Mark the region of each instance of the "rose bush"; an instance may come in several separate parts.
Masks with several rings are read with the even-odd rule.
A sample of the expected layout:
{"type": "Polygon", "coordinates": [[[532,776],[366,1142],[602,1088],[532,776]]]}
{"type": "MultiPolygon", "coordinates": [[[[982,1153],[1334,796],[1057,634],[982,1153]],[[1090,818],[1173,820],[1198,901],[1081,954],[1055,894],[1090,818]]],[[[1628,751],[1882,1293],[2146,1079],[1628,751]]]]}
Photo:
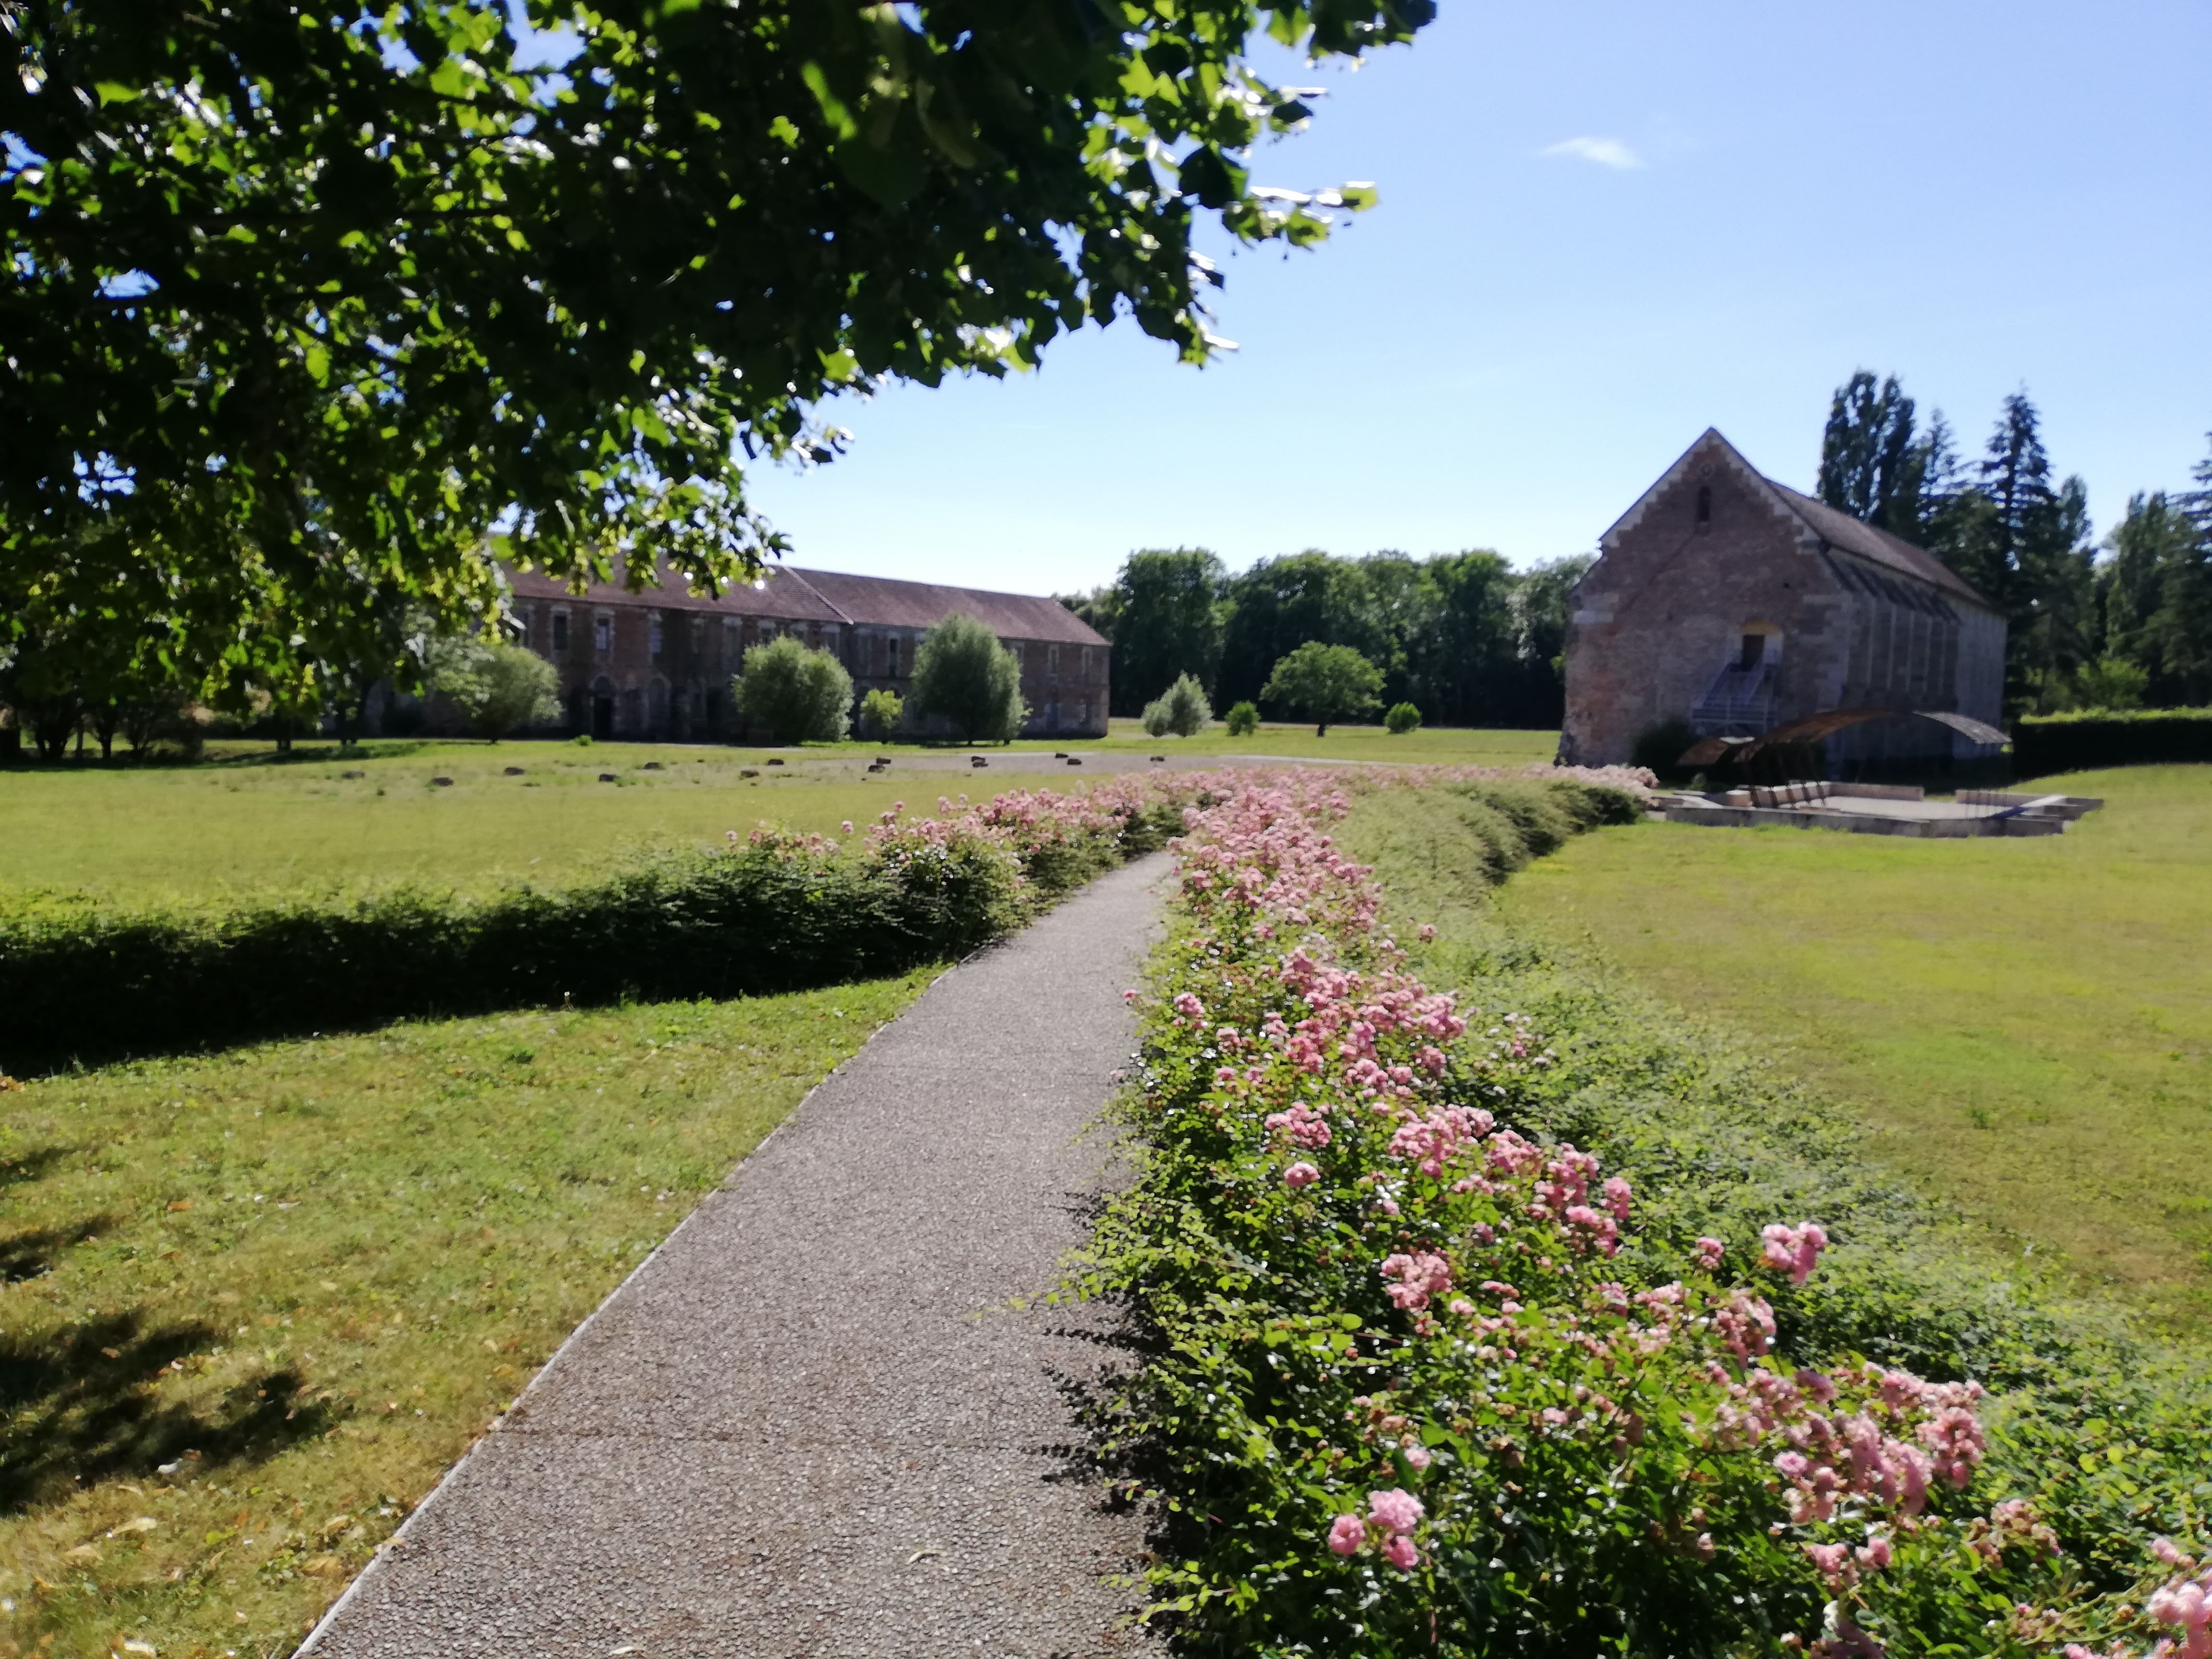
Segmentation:
{"type": "Polygon", "coordinates": [[[1850,1352],[1795,1352],[1778,1340],[1777,1304],[1803,1295],[1832,1240],[1818,1221],[1774,1219],[1753,1250],[1706,1235],[1677,1255],[1640,1238],[1632,1180],[1517,1120],[1558,1057],[1526,1020],[1483,1013],[1423,983],[1380,926],[1381,890],[1331,838],[1347,784],[1325,776],[1243,777],[1187,811],[1175,934],[1158,957],[1132,1113],[1146,1147],[1139,1179],[1103,1216],[1087,1285],[1127,1299],[1143,1362],[1097,1403],[1104,1454],[1130,1498],[1158,1505],[1154,1607],[1192,1651],[1247,1654],[1564,1653],[2053,1653],[2069,1640],[2146,1644],[2163,1629],[2188,1659],[2207,1644],[2204,1583],[2176,1544],[2130,1586],[2086,1580],[2017,1473],[1992,1471],[1984,1389],[1967,1375],[1926,1376],[1850,1352]]]}

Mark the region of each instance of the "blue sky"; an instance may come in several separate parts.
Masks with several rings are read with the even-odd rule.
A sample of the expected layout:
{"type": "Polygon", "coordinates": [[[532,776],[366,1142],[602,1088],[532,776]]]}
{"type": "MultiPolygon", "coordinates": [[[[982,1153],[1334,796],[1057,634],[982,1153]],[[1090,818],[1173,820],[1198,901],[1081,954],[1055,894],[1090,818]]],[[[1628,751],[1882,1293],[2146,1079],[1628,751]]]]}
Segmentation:
{"type": "Polygon", "coordinates": [[[2212,21],[2206,0],[1856,0],[1856,4],[1577,0],[1513,8],[1443,2],[1443,16],[1414,46],[1378,55],[1355,75],[1285,65],[1283,79],[1331,88],[1310,131],[1263,151],[1255,176],[1291,188],[1372,179],[1382,200],[1316,253],[1230,255],[1217,327],[1242,349],[1197,372],[1126,324],[1058,343],[1033,376],[890,392],[824,411],[857,435],[847,458],[808,474],[756,471],[756,500],[797,543],[795,562],[1026,591],[1061,591],[1106,582],[1133,547],[1206,544],[1236,567],[1311,545],[1341,553],[1493,547],[1522,565],[1582,550],[1708,424],[1781,481],[1810,488],[1830,392],[1856,367],[1893,373],[1978,453],[2004,395],[2024,386],[2040,410],[2055,466],[2085,477],[2100,535],[2137,489],[2185,488],[2212,422],[2212,21]]]}

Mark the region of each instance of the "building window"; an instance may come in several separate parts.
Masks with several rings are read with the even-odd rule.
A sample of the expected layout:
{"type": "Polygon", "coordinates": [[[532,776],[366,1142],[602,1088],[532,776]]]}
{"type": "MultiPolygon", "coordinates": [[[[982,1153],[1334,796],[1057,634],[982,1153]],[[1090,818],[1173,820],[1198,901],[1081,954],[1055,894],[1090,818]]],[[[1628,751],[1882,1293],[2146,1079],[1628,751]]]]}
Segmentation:
{"type": "Polygon", "coordinates": [[[1060,647],[1056,645],[1048,645],[1046,649],[1046,672],[1048,679],[1057,680],[1060,671],[1060,647]]]}
{"type": "Polygon", "coordinates": [[[721,641],[722,663],[726,666],[738,655],[739,633],[739,623],[736,617],[726,617],[723,623],[721,641]]]}
{"type": "Polygon", "coordinates": [[[887,676],[895,678],[899,676],[898,650],[899,641],[896,635],[887,638],[886,645],[887,676]]]}
{"type": "Polygon", "coordinates": [[[1091,702],[1087,700],[1082,700],[1078,702],[1078,719],[1077,723],[1079,728],[1087,730],[1091,723],[1091,702]]]}
{"type": "Polygon", "coordinates": [[[1048,701],[1046,707],[1046,724],[1048,730],[1057,731],[1060,727],[1060,705],[1056,700],[1048,701]]]}
{"type": "Polygon", "coordinates": [[[695,614],[690,620],[690,651],[695,660],[702,655],[704,618],[695,614]]]}
{"type": "Polygon", "coordinates": [[[1079,672],[1081,679],[1086,684],[1090,678],[1092,672],[1091,647],[1085,647],[1080,648],[1079,659],[1079,672]]]}
{"type": "Polygon", "coordinates": [[[657,660],[663,655],[665,639],[663,617],[654,613],[648,618],[648,649],[650,657],[657,660]]]}
{"type": "Polygon", "coordinates": [[[602,614],[594,617],[594,641],[596,652],[602,656],[611,654],[613,642],[613,619],[611,615],[602,614]]]}
{"type": "Polygon", "coordinates": [[[1695,526],[1701,530],[1708,528],[1711,521],[1712,495],[1711,486],[1700,484],[1697,491],[1695,510],[1695,526]]]}
{"type": "Polygon", "coordinates": [[[551,619],[551,647],[556,654],[565,653],[568,647],[568,614],[564,611],[556,611],[551,619]]]}

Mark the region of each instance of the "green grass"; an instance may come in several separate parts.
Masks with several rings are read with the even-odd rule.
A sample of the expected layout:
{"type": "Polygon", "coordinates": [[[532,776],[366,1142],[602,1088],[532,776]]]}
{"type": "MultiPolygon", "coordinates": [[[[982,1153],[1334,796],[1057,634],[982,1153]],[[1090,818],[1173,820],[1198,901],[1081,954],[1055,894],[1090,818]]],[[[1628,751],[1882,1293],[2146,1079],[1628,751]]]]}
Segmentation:
{"type": "Polygon", "coordinates": [[[573,1328],[817,1081],[920,991],[933,971],[783,997],[462,1020],[58,1077],[0,1098],[0,1650],[91,1659],[140,1640],[166,1656],[284,1653],[573,1328]]]}
{"type": "Polygon", "coordinates": [[[2068,775],[2047,786],[2109,802],[2059,838],[1923,841],[1781,830],[1743,831],[1647,823],[1587,836],[1514,879],[1498,900],[1506,926],[1555,950],[1582,951],[1745,1039],[1871,1125],[1870,1153],[1975,1218],[2175,1319],[2202,1316],[2212,1283],[2212,1165],[2202,1154],[2212,1109],[2212,768],[2160,767],[2068,775]]]}
{"type": "MultiPolygon", "coordinates": [[[[711,841],[768,819],[800,830],[834,831],[843,820],[864,823],[905,799],[917,811],[933,810],[939,795],[1010,787],[1071,787],[1092,775],[1054,762],[1048,742],[994,750],[988,771],[966,771],[963,750],[849,744],[776,751],[683,745],[381,742],[343,756],[331,744],[304,745],[287,762],[265,744],[219,744],[200,766],[28,766],[0,773],[0,908],[226,904],[250,897],[409,881],[468,888],[524,878],[563,884],[598,871],[628,845],[711,841]],[[889,773],[871,779],[863,769],[878,752],[895,757],[889,773]]],[[[1057,745],[1088,757],[1266,752],[1298,757],[1494,764],[1549,759],[1555,733],[1426,731],[1394,738],[1375,728],[1337,727],[1322,741],[1309,727],[1267,729],[1249,738],[1153,739],[1122,721],[1107,741],[1057,745]]]]}

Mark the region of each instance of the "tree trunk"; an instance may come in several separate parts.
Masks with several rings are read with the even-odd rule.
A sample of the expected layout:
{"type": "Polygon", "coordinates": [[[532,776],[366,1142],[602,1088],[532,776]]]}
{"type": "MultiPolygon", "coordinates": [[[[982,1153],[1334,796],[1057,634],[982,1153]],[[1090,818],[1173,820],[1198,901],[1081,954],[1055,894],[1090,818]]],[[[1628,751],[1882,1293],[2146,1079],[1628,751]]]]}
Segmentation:
{"type": "Polygon", "coordinates": [[[1316,738],[1325,738],[1327,732],[1328,722],[1325,720],[1317,724],[1316,738]]]}

